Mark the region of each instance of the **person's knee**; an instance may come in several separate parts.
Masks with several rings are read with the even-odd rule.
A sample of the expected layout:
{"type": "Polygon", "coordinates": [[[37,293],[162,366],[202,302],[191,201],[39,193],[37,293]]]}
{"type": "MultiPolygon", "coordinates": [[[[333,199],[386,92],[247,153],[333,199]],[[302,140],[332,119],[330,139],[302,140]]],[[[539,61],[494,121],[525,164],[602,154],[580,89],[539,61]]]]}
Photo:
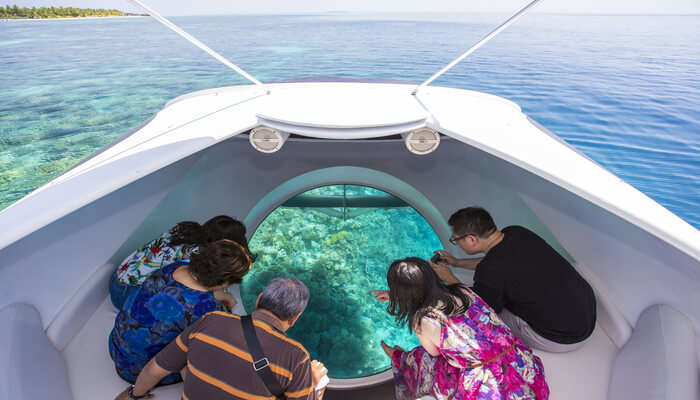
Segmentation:
{"type": "Polygon", "coordinates": [[[505,308],[498,314],[501,319],[512,331],[516,332],[520,332],[524,329],[530,326],[526,322],[505,308]]]}

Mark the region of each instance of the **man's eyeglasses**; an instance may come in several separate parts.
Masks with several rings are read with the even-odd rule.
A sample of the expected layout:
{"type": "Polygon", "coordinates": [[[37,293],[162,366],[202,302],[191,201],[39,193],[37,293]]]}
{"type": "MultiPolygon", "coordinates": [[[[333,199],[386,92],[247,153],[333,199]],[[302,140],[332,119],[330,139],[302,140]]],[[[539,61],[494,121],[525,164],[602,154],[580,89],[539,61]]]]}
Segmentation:
{"type": "Polygon", "coordinates": [[[470,235],[471,234],[466,234],[459,236],[455,237],[451,236],[448,241],[454,245],[456,245],[458,241],[470,235]]]}

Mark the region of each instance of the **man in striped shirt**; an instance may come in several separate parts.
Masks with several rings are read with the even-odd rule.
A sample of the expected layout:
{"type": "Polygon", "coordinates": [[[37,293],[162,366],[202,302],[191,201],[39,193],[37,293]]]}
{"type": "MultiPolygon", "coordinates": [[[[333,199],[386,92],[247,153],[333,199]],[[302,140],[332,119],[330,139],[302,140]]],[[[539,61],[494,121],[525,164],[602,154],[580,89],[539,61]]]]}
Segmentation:
{"type": "MultiPolygon", "coordinates": [[[[135,384],[117,396],[117,400],[148,398],[152,396],[149,391],[164,377],[174,371],[181,371],[184,381],[183,400],[215,400],[219,399],[276,400],[253,368],[253,359],[247,347],[240,316],[216,311],[207,314],[182,332],[176,339],[150,360],[139,375],[135,384]]],[[[308,352],[301,344],[287,337],[285,333],[298,320],[308,303],[309,293],[307,287],[296,278],[274,278],[259,296],[256,305],[257,309],[252,314],[253,324],[263,352],[268,360],[270,370],[287,398],[303,400],[322,400],[323,390],[313,390],[327,371],[321,362],[310,360],[308,352]]]]}

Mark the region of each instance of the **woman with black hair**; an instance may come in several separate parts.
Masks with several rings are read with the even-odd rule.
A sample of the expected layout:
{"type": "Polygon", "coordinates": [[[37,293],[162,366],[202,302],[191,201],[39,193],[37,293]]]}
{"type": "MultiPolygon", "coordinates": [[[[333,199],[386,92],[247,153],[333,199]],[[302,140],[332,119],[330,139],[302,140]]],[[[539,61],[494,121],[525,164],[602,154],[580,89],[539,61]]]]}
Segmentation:
{"type": "Polygon", "coordinates": [[[402,325],[408,325],[410,331],[415,331],[421,345],[409,351],[382,343],[384,350],[391,359],[396,385],[396,400],[415,399],[425,396],[431,396],[439,400],[450,399],[547,399],[549,395],[541,360],[529,348],[516,338],[493,310],[466,286],[459,284],[446,286],[440,280],[430,263],[418,258],[407,258],[393,262],[387,274],[389,291],[372,291],[378,301],[390,301],[387,310],[402,325]]]}
{"type": "MultiPolygon", "coordinates": [[[[233,241],[224,239],[212,243],[200,245],[198,252],[192,254],[190,260],[172,263],[150,274],[136,290],[129,294],[116,317],[113,329],[109,337],[109,352],[120,377],[133,383],[146,363],[185,329],[204,315],[220,308],[213,294],[235,283],[240,283],[242,278],[250,269],[252,261],[247,249],[233,241]]],[[[173,373],[162,379],[161,384],[175,383],[181,380],[179,373],[173,373]]]]}
{"type": "MultiPolygon", "coordinates": [[[[172,263],[190,259],[191,255],[198,251],[199,246],[222,239],[227,239],[241,244],[249,253],[245,225],[241,222],[228,216],[221,215],[210,219],[202,225],[192,221],[182,221],[156,239],[146,244],[128,256],[120,265],[112,276],[109,289],[111,301],[117,309],[120,309],[128,295],[139,287],[151,274],[172,263]]],[[[215,293],[216,299],[222,303],[230,310],[236,303],[235,299],[224,289],[215,293]]],[[[254,261],[255,256],[249,254],[254,261]]]]}

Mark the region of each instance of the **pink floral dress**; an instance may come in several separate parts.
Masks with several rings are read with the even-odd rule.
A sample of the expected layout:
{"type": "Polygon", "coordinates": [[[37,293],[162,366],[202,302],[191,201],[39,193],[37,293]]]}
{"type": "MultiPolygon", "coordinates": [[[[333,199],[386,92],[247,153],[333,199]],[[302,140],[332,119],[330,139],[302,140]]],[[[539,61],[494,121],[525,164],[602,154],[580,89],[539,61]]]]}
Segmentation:
{"type": "Polygon", "coordinates": [[[549,399],[549,389],[545,380],[542,362],[532,351],[517,338],[488,305],[470,290],[469,295],[473,302],[465,313],[448,316],[436,310],[430,318],[441,325],[440,356],[432,357],[421,345],[410,351],[395,351],[392,358],[392,369],[394,373],[397,400],[413,400],[429,394],[439,400],[457,399],[502,400],[549,399]]]}

